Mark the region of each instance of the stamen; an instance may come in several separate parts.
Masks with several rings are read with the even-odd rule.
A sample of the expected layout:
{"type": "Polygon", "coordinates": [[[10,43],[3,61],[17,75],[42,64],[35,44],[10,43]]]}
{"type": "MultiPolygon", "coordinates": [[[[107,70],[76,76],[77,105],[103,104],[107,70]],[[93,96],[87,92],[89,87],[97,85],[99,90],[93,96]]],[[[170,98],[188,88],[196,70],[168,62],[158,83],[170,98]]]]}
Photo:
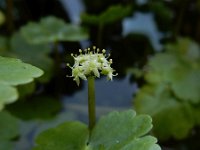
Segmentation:
{"type": "Polygon", "coordinates": [[[114,73],[116,74],[111,74],[114,76],[118,76],[118,73],[114,73]]]}
{"type": "Polygon", "coordinates": [[[73,66],[72,68],[68,62],[66,65],[66,66],[72,69],[73,69],[73,66]]]}
{"type": "Polygon", "coordinates": [[[106,58],[107,59],[111,56],[110,53],[109,53],[106,58]]]}
{"type": "Polygon", "coordinates": [[[105,54],[106,52],[105,48],[104,50],[103,48],[102,53],[105,54]]]}
{"type": "Polygon", "coordinates": [[[70,78],[74,76],[70,75],[72,76],[66,75],[66,77],[70,77],[70,78]]]}

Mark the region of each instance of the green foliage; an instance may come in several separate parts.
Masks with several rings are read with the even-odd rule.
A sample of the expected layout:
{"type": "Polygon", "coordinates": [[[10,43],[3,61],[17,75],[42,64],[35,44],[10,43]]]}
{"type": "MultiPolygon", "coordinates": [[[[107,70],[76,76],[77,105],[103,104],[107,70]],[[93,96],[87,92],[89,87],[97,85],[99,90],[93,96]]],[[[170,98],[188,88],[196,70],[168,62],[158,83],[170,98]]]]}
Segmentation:
{"type": "Polygon", "coordinates": [[[131,13],[131,8],[132,10],[131,6],[127,6],[115,5],[116,6],[112,6],[105,11],[98,15],[83,14],[82,17],[83,24],[84,23],[97,25],[101,24],[105,25],[106,24],[114,23],[114,22],[119,20],[123,18],[131,13]]]}
{"type": "Polygon", "coordinates": [[[39,44],[44,43],[63,41],[78,41],[87,39],[88,37],[87,31],[83,28],[79,26],[65,23],[64,21],[58,18],[51,16],[41,19],[39,23],[30,22],[25,26],[21,28],[21,32],[24,37],[31,43],[39,44]]]}
{"type": "Polygon", "coordinates": [[[18,96],[16,90],[13,86],[19,85],[21,84],[25,84],[33,81],[33,79],[42,75],[43,73],[43,71],[29,64],[25,63],[18,59],[2,57],[0,55],[0,111],[4,106],[5,104],[10,103],[16,100],[18,96]]]}
{"type": "Polygon", "coordinates": [[[148,136],[143,136],[148,133],[152,127],[151,120],[150,116],[144,115],[138,115],[137,117],[135,112],[131,110],[126,111],[121,113],[117,112],[113,112],[108,115],[101,118],[97,124],[92,132],[90,144],[89,145],[91,149],[100,149],[102,146],[106,150],[124,149],[139,150],[150,150],[153,146],[155,149],[153,150],[161,149],[159,148],[155,148],[155,144],[157,141],[154,137],[148,136]]]}
{"type": "Polygon", "coordinates": [[[40,76],[43,74],[43,71],[38,68],[35,67],[29,64],[25,63],[24,64],[21,60],[12,58],[0,57],[0,71],[1,69],[0,76],[0,82],[2,83],[6,83],[6,84],[15,86],[21,84],[29,83],[30,82],[34,80],[32,79],[40,76]]]}
{"type": "Polygon", "coordinates": [[[166,45],[166,51],[162,53],[157,54],[149,60],[147,66],[148,70],[144,75],[147,84],[142,87],[137,94],[135,100],[135,107],[138,112],[150,114],[153,118],[154,124],[155,125],[153,130],[157,137],[164,140],[173,137],[176,139],[182,139],[188,136],[191,130],[195,125],[199,124],[199,117],[196,116],[200,111],[198,106],[200,103],[200,81],[199,83],[200,75],[200,49],[198,45],[188,39],[184,38],[180,38],[176,43],[166,45]]]}
{"type": "Polygon", "coordinates": [[[44,75],[38,79],[40,80],[38,81],[45,82],[46,82],[50,80],[50,79],[53,75],[53,66],[54,66],[53,61],[49,56],[50,51],[51,53],[51,49],[48,44],[40,44],[34,45],[27,42],[20,33],[17,33],[13,35],[11,41],[11,50],[9,51],[9,55],[16,55],[14,56],[24,61],[42,69],[44,71],[44,75]]]}
{"type": "Polygon", "coordinates": [[[64,123],[55,128],[47,130],[42,133],[37,137],[36,141],[38,145],[38,146],[35,147],[34,150],[56,150],[54,149],[63,150],[80,150],[85,148],[83,147],[86,147],[88,135],[88,130],[86,125],[78,122],[68,122],[64,123]]]}
{"type": "Polygon", "coordinates": [[[144,113],[150,114],[153,118],[153,122],[154,126],[153,131],[159,139],[166,139],[171,137],[172,136],[178,139],[180,139],[187,136],[189,131],[190,130],[191,130],[194,125],[194,120],[191,107],[188,103],[182,102],[182,103],[178,101],[170,94],[170,90],[168,86],[163,84],[164,85],[147,85],[142,87],[137,95],[135,102],[135,107],[139,112],[144,113]]]}
{"type": "Polygon", "coordinates": [[[132,110],[122,112],[113,112],[108,115],[101,118],[92,131],[90,139],[88,139],[89,135],[88,129],[84,124],[77,122],[70,122],[64,123],[55,128],[47,130],[42,133],[37,137],[36,141],[38,145],[36,146],[34,150],[53,150],[57,149],[62,150],[76,150],[80,149],[84,150],[97,150],[101,149],[108,150],[122,149],[131,150],[160,150],[160,147],[156,144],[157,140],[153,137],[149,136],[145,136],[149,131],[152,128],[151,119],[148,115],[140,115],[136,116],[136,113],[132,110]]]}
{"type": "Polygon", "coordinates": [[[23,61],[31,64],[42,69],[44,71],[44,75],[38,79],[40,80],[38,81],[45,82],[49,81],[53,74],[53,61],[49,56],[49,54],[51,50],[48,44],[39,44],[35,45],[28,43],[26,39],[20,34],[22,33],[15,33],[11,38],[11,40],[10,41],[5,38],[1,37],[0,40],[0,51],[4,57],[5,56],[14,57],[22,60],[23,61]],[[8,42],[10,46],[7,45],[8,42]]]}
{"type": "Polygon", "coordinates": [[[17,137],[19,134],[19,124],[18,119],[17,119],[9,114],[9,113],[3,111],[1,112],[0,113],[0,149],[3,150],[12,150],[14,144],[12,143],[12,139],[17,137]]]}

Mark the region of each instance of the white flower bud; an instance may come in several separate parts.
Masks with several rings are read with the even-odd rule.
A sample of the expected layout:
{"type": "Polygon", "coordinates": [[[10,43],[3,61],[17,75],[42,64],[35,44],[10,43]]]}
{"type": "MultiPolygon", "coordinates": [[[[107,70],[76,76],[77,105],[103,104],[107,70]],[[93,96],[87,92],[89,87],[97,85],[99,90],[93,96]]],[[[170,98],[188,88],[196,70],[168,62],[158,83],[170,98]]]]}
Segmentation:
{"type": "MultiPolygon", "coordinates": [[[[93,76],[100,77],[100,73],[104,75],[106,75],[108,80],[112,80],[113,76],[116,76],[114,75],[113,74],[114,70],[112,69],[110,65],[112,64],[112,59],[108,60],[107,59],[105,54],[106,50],[104,49],[103,48],[102,53],[98,53],[100,52],[98,48],[97,49],[97,53],[95,53],[95,51],[96,47],[94,45],[92,50],[89,48],[83,51],[81,50],[79,50],[80,55],[77,56],[72,54],[73,59],[74,57],[75,62],[73,66],[69,68],[73,69],[72,70],[72,75],[78,86],[80,83],[80,78],[86,81],[88,76],[93,76]]],[[[69,66],[68,64],[67,66],[69,66]]]]}

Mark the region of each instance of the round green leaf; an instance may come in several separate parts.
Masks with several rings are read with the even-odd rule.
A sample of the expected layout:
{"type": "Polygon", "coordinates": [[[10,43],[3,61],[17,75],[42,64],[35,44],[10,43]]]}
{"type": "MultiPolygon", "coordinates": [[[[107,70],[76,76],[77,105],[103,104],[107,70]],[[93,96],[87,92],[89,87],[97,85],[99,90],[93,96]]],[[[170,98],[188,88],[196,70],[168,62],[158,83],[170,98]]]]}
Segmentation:
{"type": "Polygon", "coordinates": [[[98,149],[102,148],[106,150],[114,150],[118,149],[127,150],[131,149],[132,150],[152,150],[152,147],[157,147],[156,149],[160,150],[159,146],[156,146],[156,142],[157,142],[156,138],[149,136],[145,136],[150,130],[152,128],[151,119],[149,116],[145,115],[140,115],[136,116],[136,113],[132,110],[127,110],[129,111],[121,112],[113,112],[108,115],[101,118],[94,128],[92,132],[91,138],[89,144],[89,148],[92,149],[98,149]]]}
{"type": "Polygon", "coordinates": [[[67,122],[60,125],[55,128],[50,129],[43,132],[36,138],[36,147],[32,150],[82,150],[86,147],[88,138],[88,130],[86,125],[79,122],[67,122]]]}
{"type": "Polygon", "coordinates": [[[200,102],[200,82],[199,84],[200,78],[200,69],[196,70],[192,69],[188,69],[184,71],[186,72],[181,72],[181,70],[177,70],[176,75],[173,75],[177,77],[173,78],[172,79],[172,89],[178,98],[183,100],[190,101],[194,103],[196,103],[200,102]],[[180,74],[181,73],[183,74],[180,74]]]}
{"type": "Polygon", "coordinates": [[[198,82],[200,78],[200,50],[199,46],[195,43],[188,39],[180,39],[176,42],[178,43],[170,44],[166,45],[166,52],[157,54],[150,59],[147,65],[148,67],[146,74],[144,76],[148,83],[153,84],[160,84],[165,83],[169,85],[169,87],[175,95],[174,96],[180,100],[189,101],[193,103],[197,103],[200,102],[200,82],[198,82]]]}
{"type": "Polygon", "coordinates": [[[48,44],[36,44],[38,45],[28,43],[26,39],[22,37],[23,36],[19,33],[17,33],[13,35],[11,41],[11,50],[9,50],[6,54],[11,56],[14,55],[14,57],[18,58],[27,63],[29,63],[35,66],[40,68],[44,71],[44,75],[39,78],[39,81],[44,82],[45,82],[49,81],[53,74],[53,69],[54,65],[53,61],[49,56],[49,54],[51,51],[52,50],[48,44]]]}
{"type": "Polygon", "coordinates": [[[0,82],[3,82],[9,85],[16,85],[28,83],[34,80],[32,79],[41,76],[43,73],[43,71],[38,68],[35,67],[29,64],[25,63],[18,59],[2,57],[0,55],[0,82]]]}
{"type": "Polygon", "coordinates": [[[153,119],[153,122],[154,126],[153,131],[158,138],[164,140],[169,139],[167,138],[173,137],[177,139],[182,139],[186,137],[194,126],[195,121],[193,117],[192,110],[191,106],[187,103],[180,102],[173,98],[169,91],[168,86],[164,84],[162,85],[155,86],[150,86],[150,85],[142,87],[137,94],[135,99],[134,99],[136,111],[140,113],[145,113],[151,115],[153,119]]]}
{"type": "Polygon", "coordinates": [[[177,58],[175,56],[168,54],[164,54],[160,53],[162,54],[157,54],[153,57],[150,60],[147,66],[148,66],[148,71],[145,75],[145,79],[150,83],[156,84],[165,81],[165,82],[169,82],[171,76],[170,75],[170,74],[174,69],[175,71],[178,64],[177,63],[177,58]]]}
{"type": "Polygon", "coordinates": [[[83,28],[79,26],[65,23],[64,21],[58,18],[51,16],[41,19],[39,23],[30,22],[25,26],[21,28],[21,32],[24,37],[31,43],[35,43],[37,44],[41,43],[45,43],[61,41],[76,41],[85,40],[88,38],[88,34],[86,30],[83,28]]]}
{"type": "Polygon", "coordinates": [[[24,63],[18,59],[2,57],[0,55],[0,110],[2,110],[5,104],[7,104],[13,102],[18,98],[18,94],[16,90],[13,86],[14,86],[31,82],[35,78],[41,76],[43,73],[43,71],[29,64],[24,63]]]}
{"type": "Polygon", "coordinates": [[[114,23],[114,22],[119,20],[125,17],[131,13],[131,9],[133,9],[129,6],[127,6],[115,5],[116,6],[112,6],[103,12],[99,15],[95,15],[83,14],[82,17],[82,21],[85,23],[94,24],[96,25],[101,24],[106,25],[104,24],[114,23]]]}

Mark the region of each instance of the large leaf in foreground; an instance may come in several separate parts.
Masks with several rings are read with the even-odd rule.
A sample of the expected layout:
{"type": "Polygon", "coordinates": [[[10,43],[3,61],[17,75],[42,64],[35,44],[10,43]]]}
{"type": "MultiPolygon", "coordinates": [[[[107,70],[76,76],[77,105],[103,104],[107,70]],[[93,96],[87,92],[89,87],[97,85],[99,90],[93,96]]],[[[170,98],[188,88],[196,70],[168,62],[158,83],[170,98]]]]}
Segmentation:
{"type": "Polygon", "coordinates": [[[120,112],[113,112],[111,113],[107,116],[101,118],[95,127],[92,133],[89,148],[94,149],[98,149],[102,148],[106,150],[114,150],[118,149],[127,150],[160,150],[159,146],[155,144],[157,142],[156,138],[149,136],[145,136],[151,129],[152,128],[151,119],[149,116],[145,115],[140,115],[136,116],[136,113],[132,110],[128,110],[130,111],[120,112]]]}
{"type": "Polygon", "coordinates": [[[43,132],[37,137],[36,141],[37,145],[34,149],[35,150],[80,150],[85,148],[83,147],[86,147],[88,136],[88,130],[86,125],[78,122],[68,122],[64,123],[55,128],[50,129],[43,132]]]}
{"type": "Polygon", "coordinates": [[[64,21],[58,18],[51,16],[41,19],[39,23],[30,22],[25,26],[21,28],[21,32],[22,34],[29,42],[38,44],[41,43],[45,43],[61,41],[78,41],[85,40],[88,38],[88,34],[86,30],[85,29],[81,27],[76,25],[70,24],[65,23],[64,21]]]}
{"type": "Polygon", "coordinates": [[[101,150],[99,149],[106,150],[114,150],[118,149],[123,150],[160,150],[160,147],[156,143],[157,139],[151,136],[145,136],[150,130],[152,128],[151,119],[148,115],[140,115],[136,116],[136,113],[132,110],[121,112],[113,112],[106,116],[102,117],[96,125],[91,133],[90,140],[88,137],[89,135],[87,126],[81,123],[77,122],[67,122],[60,125],[58,127],[47,130],[40,134],[36,139],[37,145],[34,150],[53,150],[57,149],[62,150],[101,150]]]}

